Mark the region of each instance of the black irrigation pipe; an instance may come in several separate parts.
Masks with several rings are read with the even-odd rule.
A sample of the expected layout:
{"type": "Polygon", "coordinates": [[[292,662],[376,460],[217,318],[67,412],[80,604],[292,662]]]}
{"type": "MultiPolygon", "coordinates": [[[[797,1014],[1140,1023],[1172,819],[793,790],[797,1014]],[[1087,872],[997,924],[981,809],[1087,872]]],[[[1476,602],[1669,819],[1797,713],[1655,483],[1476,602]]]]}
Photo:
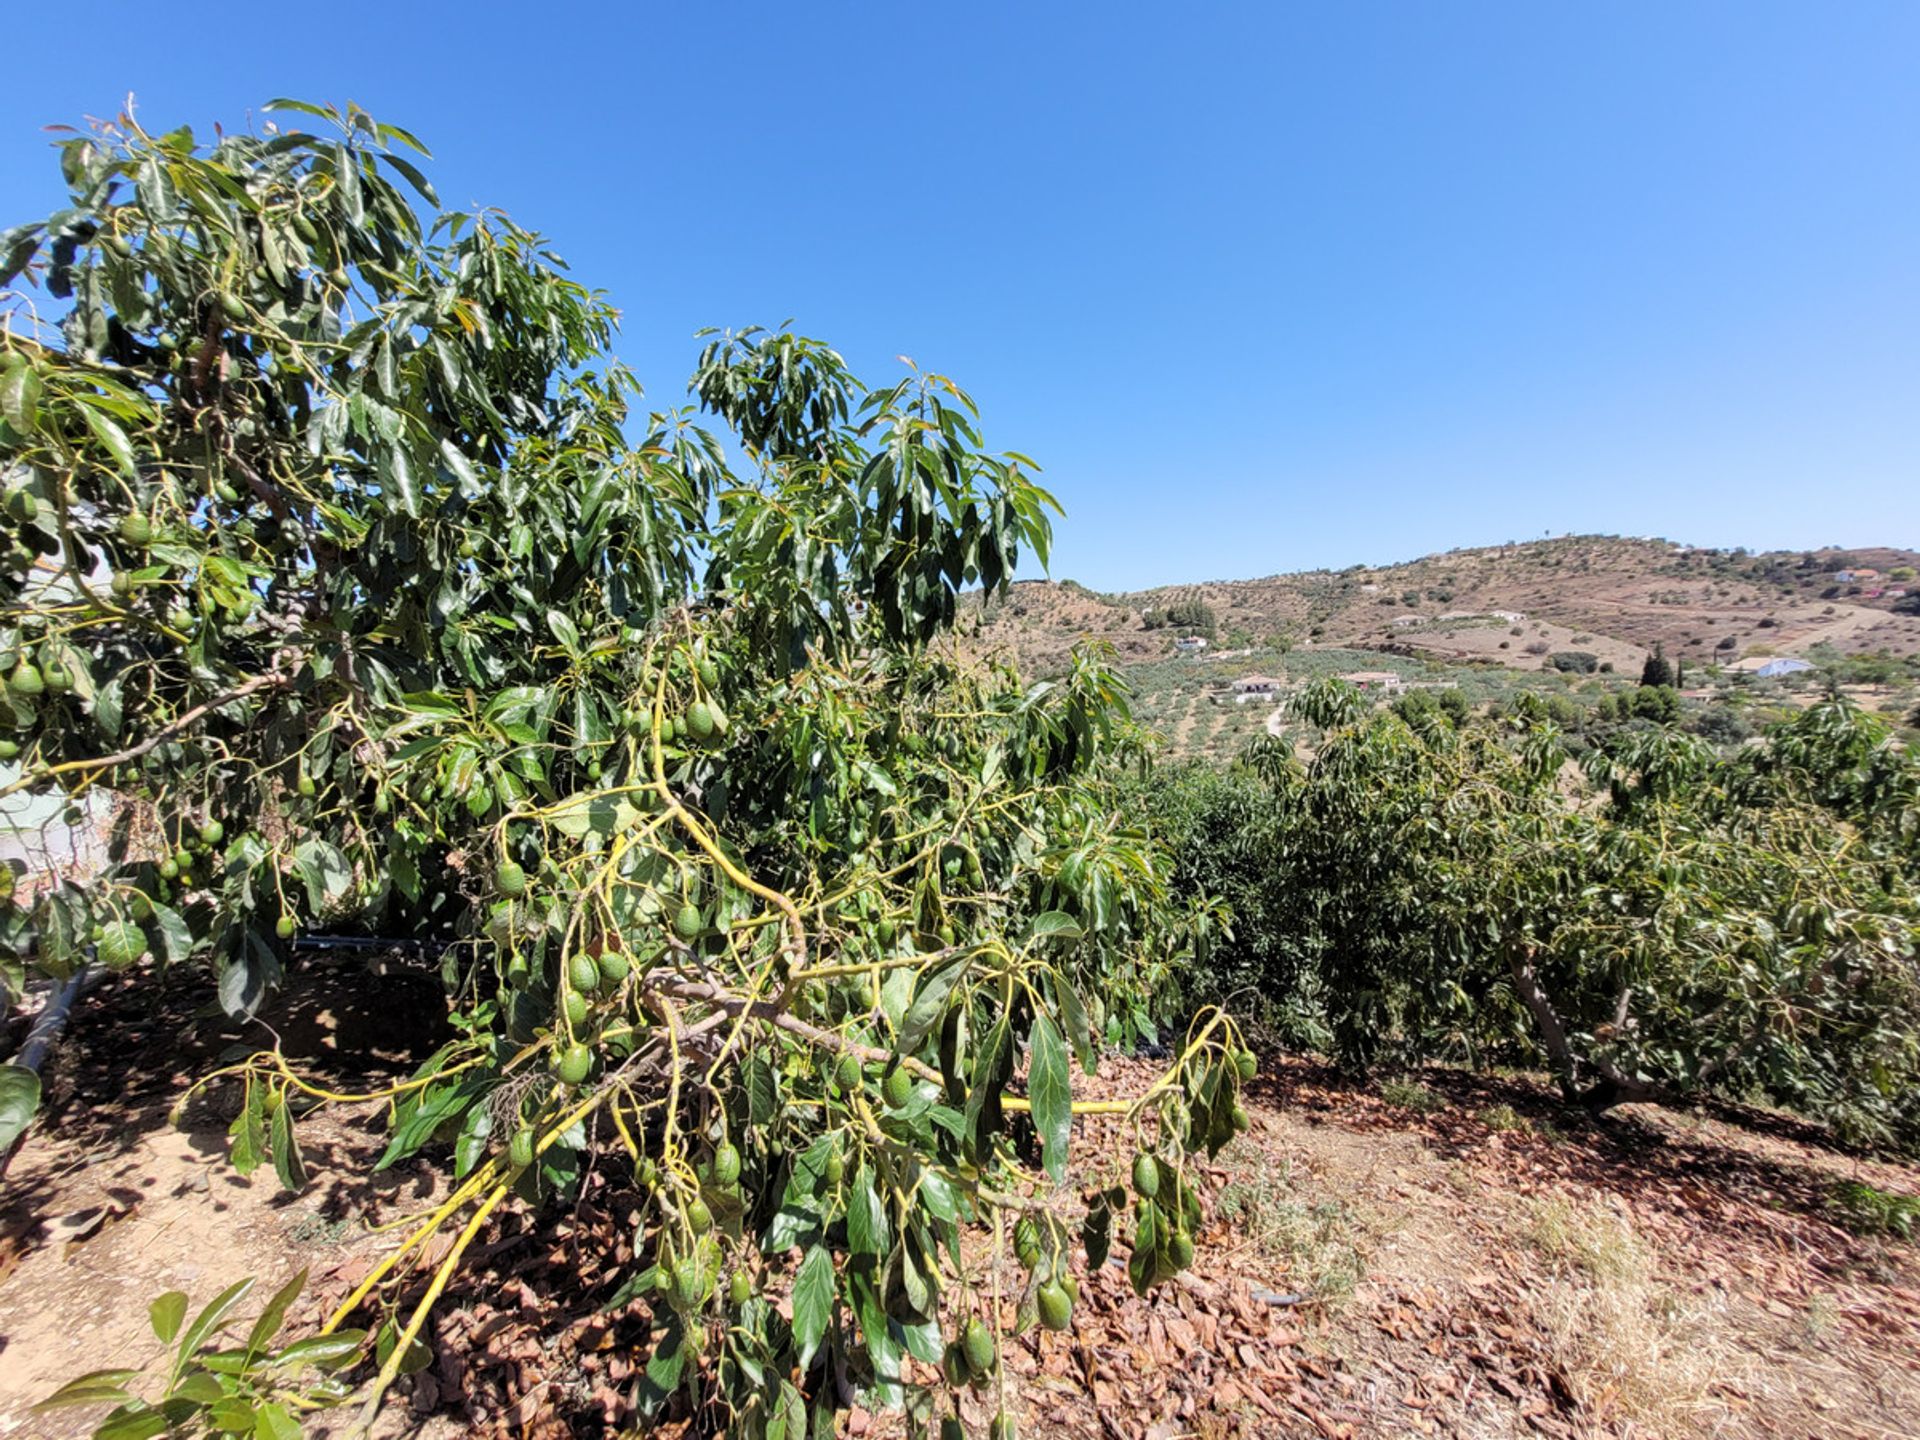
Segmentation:
{"type": "MultiPolygon", "coordinates": [[[[27,1037],[16,1057],[9,1063],[38,1077],[47,1055],[67,1025],[74,1003],[84,991],[90,989],[104,977],[105,972],[90,964],[85,964],[71,976],[55,985],[42,1009],[33,1021],[27,1037]]],[[[24,1141],[28,1125],[0,1155],[0,1179],[4,1177],[13,1159],[24,1141]]]]}
{"type": "Polygon", "coordinates": [[[302,935],[291,942],[293,949],[334,950],[394,950],[418,953],[436,954],[460,942],[456,940],[433,941],[385,937],[351,936],[302,935]]]}
{"type": "MultiPolygon", "coordinates": [[[[108,972],[93,964],[85,964],[73,975],[55,984],[44,1006],[31,1023],[30,1030],[18,1053],[8,1063],[38,1077],[47,1056],[69,1023],[75,1001],[106,979],[108,972]]],[[[445,950],[453,941],[428,941],[391,937],[305,935],[293,942],[293,948],[322,951],[384,951],[433,956],[445,950]]],[[[0,1156],[0,1179],[4,1177],[25,1138],[25,1129],[0,1156]]]]}

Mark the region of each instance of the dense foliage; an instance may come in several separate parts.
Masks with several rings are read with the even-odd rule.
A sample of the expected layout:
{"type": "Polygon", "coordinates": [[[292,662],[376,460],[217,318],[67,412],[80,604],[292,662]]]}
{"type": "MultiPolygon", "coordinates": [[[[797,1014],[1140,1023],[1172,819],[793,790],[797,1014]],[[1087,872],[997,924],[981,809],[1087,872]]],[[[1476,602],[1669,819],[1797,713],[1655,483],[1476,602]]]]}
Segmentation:
{"type": "Polygon", "coordinates": [[[1142,613],[1142,626],[1149,631],[1169,627],[1211,636],[1216,632],[1217,618],[1212,606],[1197,598],[1172,602],[1160,610],[1148,609],[1142,613]]]}
{"type": "Polygon", "coordinates": [[[1198,996],[1265,997],[1271,1019],[1354,1067],[1439,1056],[1477,1060],[1537,1056],[1576,1098],[1596,1107],[1710,1091],[1791,1105],[1865,1141],[1920,1145],[1920,971],[1913,928],[1920,915],[1920,760],[1890,737],[1886,724],[1842,699],[1827,699],[1731,751],[1655,723],[1618,728],[1574,763],[1559,728],[1523,701],[1506,715],[1461,718],[1434,704],[1375,711],[1337,681],[1306,691],[1293,710],[1307,724],[1308,760],[1288,742],[1261,742],[1233,772],[1169,774],[1153,784],[1153,799],[1181,852],[1177,884],[1225,896],[1235,912],[1234,934],[1194,976],[1198,996]]]}
{"type": "MultiPolygon", "coordinates": [[[[1023,457],[985,450],[966,393],[931,374],[870,391],[827,346],[783,332],[713,336],[698,360],[689,410],[641,414],[634,380],[607,352],[616,315],[531,233],[495,213],[440,213],[409,134],[364,115],[281,102],[297,128],[198,140],[120,123],[61,145],[70,206],[0,237],[0,286],[20,286],[0,365],[0,456],[12,542],[1,580],[9,793],[115,796],[114,860],[100,876],[43,883],[8,915],[8,987],[81,965],[206,964],[232,1014],[298,978],[294,942],[308,928],[364,928],[441,942],[459,1038],[395,1091],[389,1165],[424,1148],[453,1167],[453,1195],[332,1317],[385,1316],[368,1413],[405,1362],[450,1272],[497,1206],[571,1193],[596,1152],[623,1157],[637,1197],[641,1261],[613,1301],[647,1298],[660,1328],[644,1408],[692,1403],[708,1427],[735,1435],[816,1433],[857,1393],[930,1415],[933,1391],[906,1383],[908,1355],[976,1386],[994,1377],[996,1308],[958,1275],[962,1227],[986,1219],[1019,1257],[1019,1322],[1068,1323],[1073,1239],[1101,1264],[1118,1217],[1132,1213],[1133,1277],[1143,1291],[1191,1259],[1192,1201],[1182,1157],[1232,1136],[1250,1060],[1221,1015],[1197,1018],[1160,1086],[1108,1108],[1134,1123],[1149,1184],[1065,1193],[1073,1060],[1150,1028],[1154,982],[1212,927],[1113,802],[1111,773],[1136,747],[1120,682],[1093,654],[1044,685],[962,665],[942,643],[963,586],[1001,590],[1023,555],[1045,557],[1052,503],[1023,457]],[[420,1304],[394,1312],[395,1282],[442,1226],[456,1231],[420,1304]]],[[[298,1121],[331,1096],[266,1050],[220,1075],[237,1096],[232,1160],[304,1184],[298,1121]]],[[[119,1377],[81,1389],[150,1417],[119,1377]]]]}

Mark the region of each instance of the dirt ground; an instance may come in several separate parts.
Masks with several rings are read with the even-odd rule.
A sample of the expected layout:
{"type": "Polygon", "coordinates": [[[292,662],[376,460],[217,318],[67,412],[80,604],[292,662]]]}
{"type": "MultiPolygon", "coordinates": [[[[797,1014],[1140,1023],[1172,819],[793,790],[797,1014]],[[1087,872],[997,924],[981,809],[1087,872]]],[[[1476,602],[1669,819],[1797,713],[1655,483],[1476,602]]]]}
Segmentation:
{"type": "MultiPolygon", "coordinates": [[[[1539,1084],[1435,1070],[1382,1086],[1355,1087],[1306,1062],[1273,1060],[1254,1087],[1252,1131],[1200,1170],[1209,1213],[1194,1271],[1140,1301],[1116,1261],[1086,1277],[1072,1332],[1006,1344],[1008,1400],[1026,1434],[1065,1440],[1299,1436],[1920,1436],[1920,1246],[1845,1229],[1832,1196],[1844,1179],[1920,1195],[1920,1170],[1839,1155],[1810,1130],[1768,1115],[1628,1109],[1599,1124],[1563,1110],[1539,1084]]],[[[280,1194],[269,1170],[243,1181],[224,1164],[227,1096],[194,1104],[176,1129],[167,1114],[192,1079],[269,1037],[190,1023],[202,995],[183,981],[160,988],[111,985],[87,1002],[49,1075],[51,1107],[0,1187],[0,1436],[83,1436],[91,1414],[31,1415],[30,1403],[83,1369],[146,1363],[159,1352],[143,1313],[151,1297],[176,1286],[200,1301],[247,1274],[267,1292],[304,1267],[312,1278],[293,1325],[312,1325],[397,1239],[369,1227],[427,1207],[439,1183],[428,1163],[365,1177],[383,1141],[379,1107],[331,1111],[302,1128],[312,1181],[300,1196],[280,1194]]],[[[433,1364],[389,1401],[383,1434],[563,1436],[632,1433],[625,1400],[651,1336],[645,1304],[599,1309],[630,1257],[620,1184],[599,1174],[572,1211],[502,1218],[436,1314],[433,1364]]],[[[269,1016],[288,1053],[344,1086],[405,1072],[436,1045],[437,990],[429,975],[372,973],[349,961],[310,977],[298,1010],[269,1016]]],[[[1091,1121],[1076,1140],[1074,1182],[1100,1184],[1126,1162],[1114,1121],[1091,1121]]],[[[1087,1094],[1126,1094],[1148,1083],[1148,1061],[1110,1060],[1087,1094]]],[[[845,1434],[897,1436],[898,1421],[854,1411],[845,1434]]],[[[965,1415],[984,1434],[985,1401],[969,1395],[965,1415]]]]}
{"type": "Polygon", "coordinates": [[[227,1126],[238,1097],[215,1089],[173,1123],[169,1113],[194,1080],[279,1036],[288,1054],[339,1085],[369,1088],[408,1072],[444,1039],[438,980],[420,974],[375,975],[352,963],[319,967],[294,1009],[270,1009],[255,1025],[233,1029],[205,1010],[205,982],[189,977],[161,986],[112,982],[83,1001],[45,1076],[47,1109],[0,1182],[0,1436],[64,1437],[90,1434],[91,1411],[30,1415],[30,1406],[69,1378],[93,1369],[139,1367],[161,1351],[145,1320],[148,1302],[173,1288],[202,1304],[238,1279],[256,1278],[257,1304],[304,1268],[312,1278],[289,1327],[318,1321],[323,1299],[343,1294],[384,1247],[367,1222],[421,1208],[441,1185],[429,1164],[365,1177],[385,1143],[379,1106],[324,1113],[300,1132],[313,1183],[298,1197],[280,1192],[270,1166],[243,1179],[227,1163],[227,1126]]]}

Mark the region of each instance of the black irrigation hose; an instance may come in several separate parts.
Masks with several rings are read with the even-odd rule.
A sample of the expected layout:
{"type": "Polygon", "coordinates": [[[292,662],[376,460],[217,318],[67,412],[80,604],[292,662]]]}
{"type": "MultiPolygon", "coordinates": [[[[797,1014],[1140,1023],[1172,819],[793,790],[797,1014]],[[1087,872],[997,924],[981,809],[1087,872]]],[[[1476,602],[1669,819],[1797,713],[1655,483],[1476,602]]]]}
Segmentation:
{"type": "Polygon", "coordinates": [[[294,949],[315,949],[319,950],[342,949],[386,949],[424,953],[438,953],[457,941],[432,941],[382,937],[303,935],[291,942],[294,949]]]}
{"type": "MultiPolygon", "coordinates": [[[[103,981],[109,972],[89,963],[68,978],[55,984],[42,1010],[36,1015],[18,1053],[7,1063],[38,1076],[49,1052],[64,1032],[76,1001],[103,981]]],[[[448,942],[433,942],[399,938],[348,936],[305,936],[294,942],[294,948],[324,951],[394,951],[419,955],[433,955],[445,949],[448,942]]],[[[0,1179],[4,1176],[25,1139],[25,1129],[0,1156],[0,1179]]]]}
{"type": "Polygon", "coordinates": [[[33,1021],[27,1038],[17,1056],[11,1063],[38,1074],[48,1052],[63,1031],[69,1019],[74,1001],[86,990],[93,988],[104,978],[105,973],[88,963],[54,988],[45,1005],[33,1021]]]}
{"type": "MultiPolygon", "coordinates": [[[[105,972],[88,963],[53,988],[45,1005],[33,1021],[27,1037],[18,1054],[10,1063],[15,1067],[26,1070],[37,1078],[48,1053],[67,1025],[75,1000],[104,977],[105,972]]],[[[28,1126],[0,1156],[0,1178],[4,1177],[25,1138],[28,1126]]]]}

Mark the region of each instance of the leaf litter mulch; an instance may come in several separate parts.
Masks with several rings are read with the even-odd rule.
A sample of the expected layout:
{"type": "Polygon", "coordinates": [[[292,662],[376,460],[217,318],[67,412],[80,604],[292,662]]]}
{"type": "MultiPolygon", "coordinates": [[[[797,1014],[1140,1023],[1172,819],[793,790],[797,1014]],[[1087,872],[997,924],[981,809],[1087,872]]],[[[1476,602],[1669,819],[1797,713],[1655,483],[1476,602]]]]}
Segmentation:
{"type": "MultiPolygon", "coordinates": [[[[1808,1129],[1766,1114],[1627,1109],[1600,1123],[1567,1111],[1538,1083],[1433,1070],[1379,1087],[1359,1087],[1305,1061],[1274,1060],[1254,1085],[1252,1131],[1198,1171],[1207,1214],[1193,1271],[1141,1300],[1124,1279],[1124,1226],[1101,1274],[1085,1276],[1071,1331],[1006,1343],[1006,1398],[1027,1437],[1116,1440],[1274,1436],[1920,1436],[1920,1247],[1850,1230],[1834,1195],[1848,1180],[1896,1195],[1920,1195],[1920,1169],[1839,1155],[1808,1129]]],[[[75,1028],[52,1073],[53,1114],[18,1157],[0,1200],[0,1436],[85,1434],[84,1418],[28,1416],[25,1402],[80,1369],[148,1360],[144,1302],[174,1284],[203,1297],[240,1273],[272,1286],[304,1266],[314,1277],[298,1320],[310,1321],[366,1275],[395,1237],[369,1228],[431,1205],[441,1183],[430,1165],[359,1182],[382,1142],[378,1113],[330,1112],[307,1141],[316,1180],[300,1198],[278,1197],[267,1174],[242,1183],[222,1166],[223,1119],[179,1134],[164,1125],[170,1101],[219,1051],[181,1044],[183,1015],[125,987],[103,991],[75,1028]]],[[[631,1403],[654,1333],[645,1303],[599,1308],[631,1266],[631,1197],[618,1174],[599,1172],[571,1211],[501,1218],[438,1307],[428,1368],[399,1386],[380,1428],[387,1434],[560,1437],[636,1433],[631,1403]]],[[[415,977],[347,974],[275,1024],[321,1070],[366,1052],[397,1072],[412,1061],[405,1038],[349,1036],[361,1016],[389,1016],[415,977]]],[[[1077,1121],[1072,1182],[1106,1184],[1132,1157],[1118,1120],[1077,1121]]],[[[1075,1088],[1080,1099],[1136,1094],[1156,1074],[1153,1062],[1113,1058],[1075,1088]]],[[[898,1418],[853,1411],[844,1434],[900,1437],[898,1418]]],[[[970,1433],[983,1433],[995,1396],[965,1397],[970,1433]]],[[[698,1417],[673,1417],[653,1433],[692,1436],[698,1417]]],[[[992,1263],[984,1235],[967,1248],[970,1267],[992,1263]]]]}

